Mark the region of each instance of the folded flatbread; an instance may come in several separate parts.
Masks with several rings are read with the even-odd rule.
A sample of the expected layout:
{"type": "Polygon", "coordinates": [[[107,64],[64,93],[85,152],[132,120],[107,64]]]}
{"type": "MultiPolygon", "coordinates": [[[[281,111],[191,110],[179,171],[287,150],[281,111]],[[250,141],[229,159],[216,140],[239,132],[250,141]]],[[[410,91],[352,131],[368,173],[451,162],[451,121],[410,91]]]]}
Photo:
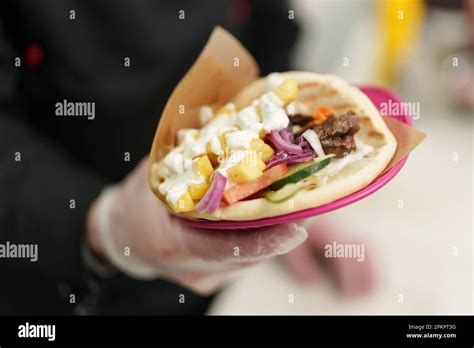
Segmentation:
{"type": "MultiPolygon", "coordinates": [[[[231,102],[219,110],[202,109],[203,129],[183,130],[178,135],[177,145],[167,156],[151,165],[150,184],[154,193],[172,208],[172,213],[194,219],[223,220],[252,220],[282,215],[326,204],[348,195],[365,187],[381,174],[395,153],[397,142],[374,105],[363,92],[336,76],[315,74],[310,72],[285,72],[264,77],[250,84],[237,94],[231,102]],[[227,171],[247,156],[234,156],[233,163],[229,164],[229,157],[219,140],[226,139],[231,151],[253,151],[248,142],[258,137],[273,148],[273,156],[262,161],[267,165],[267,169],[260,168],[264,174],[273,162],[286,155],[270,138],[275,133],[290,137],[291,146],[301,146],[305,153],[312,153],[315,161],[329,155],[331,162],[320,170],[301,180],[297,189],[289,198],[281,201],[270,201],[266,195],[273,186],[267,186],[249,196],[234,202],[229,196],[224,196],[210,208],[200,200],[212,200],[211,194],[206,195],[211,189],[225,191],[234,186],[245,188],[246,173],[227,171]],[[274,101],[276,96],[290,92],[282,86],[286,80],[297,84],[297,98],[289,101],[282,97],[281,105],[274,101]],[[204,156],[213,157],[213,173],[202,175],[195,163],[204,156]],[[309,137],[302,136],[308,129],[317,136],[320,149],[315,148],[309,137]],[[285,124],[281,112],[276,113],[276,106],[286,113],[289,123],[285,124]],[[214,121],[221,116],[233,120],[222,122],[214,121]],[[218,172],[220,177],[226,182],[215,183],[218,172]],[[189,193],[193,189],[193,198],[201,197],[190,202],[189,193]],[[221,154],[223,160],[216,163],[215,156],[221,154]],[[314,110],[330,110],[329,115],[314,110]],[[282,128],[291,129],[285,133],[281,133],[282,128]],[[279,118],[272,119],[273,111],[279,118]],[[207,126],[213,122],[215,126],[207,126]],[[233,203],[227,204],[226,199],[233,203]]],[[[293,165],[287,165],[290,172],[293,165]]]]}

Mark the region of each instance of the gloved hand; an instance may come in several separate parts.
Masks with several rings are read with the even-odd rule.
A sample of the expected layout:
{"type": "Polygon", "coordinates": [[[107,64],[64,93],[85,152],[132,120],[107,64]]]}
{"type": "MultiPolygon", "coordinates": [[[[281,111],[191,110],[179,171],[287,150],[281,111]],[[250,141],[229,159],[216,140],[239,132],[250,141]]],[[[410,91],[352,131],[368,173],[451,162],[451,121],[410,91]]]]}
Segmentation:
{"type": "Polygon", "coordinates": [[[236,271],[276,255],[287,253],[303,242],[309,236],[304,228],[295,224],[286,224],[251,230],[207,230],[190,228],[182,224],[168,212],[166,207],[151,192],[146,179],[146,158],[120,183],[105,189],[91,207],[88,214],[86,225],[87,240],[92,250],[123,272],[133,277],[141,279],[150,279],[161,278],[169,280],[202,294],[209,294],[221,285],[236,271]]]}

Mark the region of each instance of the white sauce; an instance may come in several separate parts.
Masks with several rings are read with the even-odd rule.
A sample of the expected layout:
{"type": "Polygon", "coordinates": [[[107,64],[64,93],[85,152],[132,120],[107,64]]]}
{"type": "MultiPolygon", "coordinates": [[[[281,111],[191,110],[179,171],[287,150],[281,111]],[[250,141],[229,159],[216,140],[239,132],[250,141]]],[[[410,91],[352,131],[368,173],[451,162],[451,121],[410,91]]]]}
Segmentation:
{"type": "Polygon", "coordinates": [[[212,108],[208,106],[204,106],[200,108],[199,113],[199,118],[201,126],[203,126],[209,122],[209,121],[214,115],[212,108]]]}
{"type": "Polygon", "coordinates": [[[183,173],[184,169],[184,158],[183,154],[179,153],[169,156],[165,157],[164,164],[171,170],[175,173],[179,175],[183,173]]]}
{"type": "Polygon", "coordinates": [[[177,137],[178,145],[184,143],[188,143],[194,140],[198,136],[199,132],[197,129],[189,128],[187,129],[182,129],[178,130],[177,135],[177,137]]]}
{"type": "Polygon", "coordinates": [[[267,91],[271,91],[273,90],[280,85],[285,81],[285,79],[282,74],[278,73],[270,73],[266,78],[266,85],[267,91]]]}
{"type": "Polygon", "coordinates": [[[186,147],[185,156],[190,158],[194,158],[198,156],[202,155],[206,153],[206,145],[202,142],[194,142],[196,143],[192,146],[188,146],[186,147]]]}
{"type": "Polygon", "coordinates": [[[269,133],[269,132],[287,127],[289,122],[289,119],[283,107],[283,103],[274,93],[270,92],[265,94],[262,97],[261,95],[259,104],[262,115],[262,121],[264,130],[269,133]]]}
{"type": "MultiPolygon", "coordinates": [[[[256,151],[250,150],[245,150],[241,149],[239,150],[234,150],[230,151],[229,156],[222,158],[219,168],[217,170],[219,173],[228,178],[227,170],[240,162],[244,161],[246,157],[250,159],[258,157],[256,151]]],[[[235,185],[231,180],[227,180],[226,189],[235,185]]]]}
{"type": "Polygon", "coordinates": [[[241,148],[246,149],[250,149],[252,139],[259,139],[259,134],[263,126],[261,123],[253,123],[247,130],[237,131],[225,134],[226,144],[230,150],[241,149],[241,148]]]}
{"type": "MultiPolygon", "coordinates": [[[[193,170],[192,159],[206,153],[206,146],[209,142],[211,151],[220,156],[223,152],[218,136],[225,134],[225,139],[230,151],[222,160],[217,170],[227,178],[227,170],[243,160],[245,156],[252,155],[256,156],[255,151],[250,150],[252,139],[258,139],[262,129],[267,133],[287,127],[289,120],[284,108],[283,103],[274,93],[270,92],[253,101],[251,105],[237,112],[234,104],[230,103],[223,106],[225,111],[216,115],[210,107],[201,107],[199,116],[203,125],[201,129],[184,129],[178,132],[178,146],[171,151],[165,158],[159,174],[165,179],[159,186],[160,193],[165,196],[168,202],[175,204],[181,196],[185,194],[191,184],[197,184],[205,182],[204,178],[193,170]]],[[[272,89],[284,82],[284,78],[279,74],[270,74],[267,80],[272,89]]],[[[233,186],[232,181],[228,179],[227,186],[233,186]]]]}
{"type": "Polygon", "coordinates": [[[216,136],[215,136],[211,138],[210,142],[210,146],[211,150],[213,153],[218,155],[222,153],[223,151],[219,138],[216,136]]]}
{"type": "MultiPolygon", "coordinates": [[[[181,196],[187,192],[189,185],[194,184],[200,184],[205,182],[204,177],[194,171],[193,166],[193,162],[190,158],[183,159],[183,167],[182,174],[178,175],[175,173],[170,173],[166,176],[164,181],[160,184],[158,188],[160,193],[166,197],[167,201],[174,205],[176,204],[181,196]]],[[[168,157],[175,158],[179,158],[183,156],[178,153],[171,156],[167,156],[165,159],[165,165],[168,157]]],[[[168,160],[169,162],[173,162],[173,160],[168,160]]]]}
{"type": "Polygon", "coordinates": [[[356,137],[354,137],[356,146],[356,149],[352,152],[348,154],[344,157],[339,159],[333,159],[329,165],[324,169],[324,174],[328,174],[332,175],[340,171],[345,167],[350,164],[360,160],[366,156],[374,150],[373,147],[363,142],[356,137]]]}
{"type": "Polygon", "coordinates": [[[311,112],[306,105],[298,101],[294,101],[287,105],[286,109],[287,113],[290,117],[296,115],[296,114],[309,115],[311,114],[311,112]]]}
{"type": "Polygon", "coordinates": [[[260,122],[260,118],[255,108],[255,107],[250,106],[245,108],[238,112],[237,119],[237,124],[240,128],[241,129],[245,129],[252,125],[254,123],[260,122]]]}

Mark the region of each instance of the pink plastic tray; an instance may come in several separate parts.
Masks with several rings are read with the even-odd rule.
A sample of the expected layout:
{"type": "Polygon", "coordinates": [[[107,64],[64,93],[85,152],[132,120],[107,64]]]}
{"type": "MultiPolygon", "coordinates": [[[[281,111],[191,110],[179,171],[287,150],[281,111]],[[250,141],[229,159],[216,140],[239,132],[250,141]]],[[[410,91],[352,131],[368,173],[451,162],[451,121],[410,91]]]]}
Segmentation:
{"type": "MultiPolygon", "coordinates": [[[[214,229],[249,229],[290,222],[323,214],[356,202],[372,194],[381,188],[394,178],[404,165],[408,157],[407,155],[388,171],[376,179],[364,188],[347,196],[330,203],[320,206],[279,216],[255,220],[241,221],[226,221],[192,220],[184,218],[180,218],[184,224],[197,228],[214,229]]],[[[370,99],[376,107],[380,110],[382,103],[386,103],[390,100],[394,103],[400,103],[399,98],[389,91],[381,88],[373,87],[359,87],[370,99]]],[[[408,114],[400,116],[391,116],[396,119],[412,127],[412,121],[408,114]]]]}

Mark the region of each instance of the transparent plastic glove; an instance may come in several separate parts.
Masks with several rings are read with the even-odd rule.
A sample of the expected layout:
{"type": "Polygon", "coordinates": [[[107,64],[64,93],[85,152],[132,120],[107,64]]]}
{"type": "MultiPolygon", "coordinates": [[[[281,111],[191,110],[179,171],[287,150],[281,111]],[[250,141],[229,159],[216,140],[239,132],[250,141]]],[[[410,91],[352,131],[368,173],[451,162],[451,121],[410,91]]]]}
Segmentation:
{"type": "Polygon", "coordinates": [[[213,292],[236,271],[273,256],[286,253],[298,246],[308,237],[304,228],[295,224],[286,224],[252,230],[207,230],[191,228],[181,224],[179,220],[169,214],[166,207],[151,193],[146,180],[146,158],[120,184],[106,188],[89,210],[87,225],[87,239],[93,251],[102,256],[117,268],[130,276],[141,279],[164,278],[203,294],[213,292]]]}

